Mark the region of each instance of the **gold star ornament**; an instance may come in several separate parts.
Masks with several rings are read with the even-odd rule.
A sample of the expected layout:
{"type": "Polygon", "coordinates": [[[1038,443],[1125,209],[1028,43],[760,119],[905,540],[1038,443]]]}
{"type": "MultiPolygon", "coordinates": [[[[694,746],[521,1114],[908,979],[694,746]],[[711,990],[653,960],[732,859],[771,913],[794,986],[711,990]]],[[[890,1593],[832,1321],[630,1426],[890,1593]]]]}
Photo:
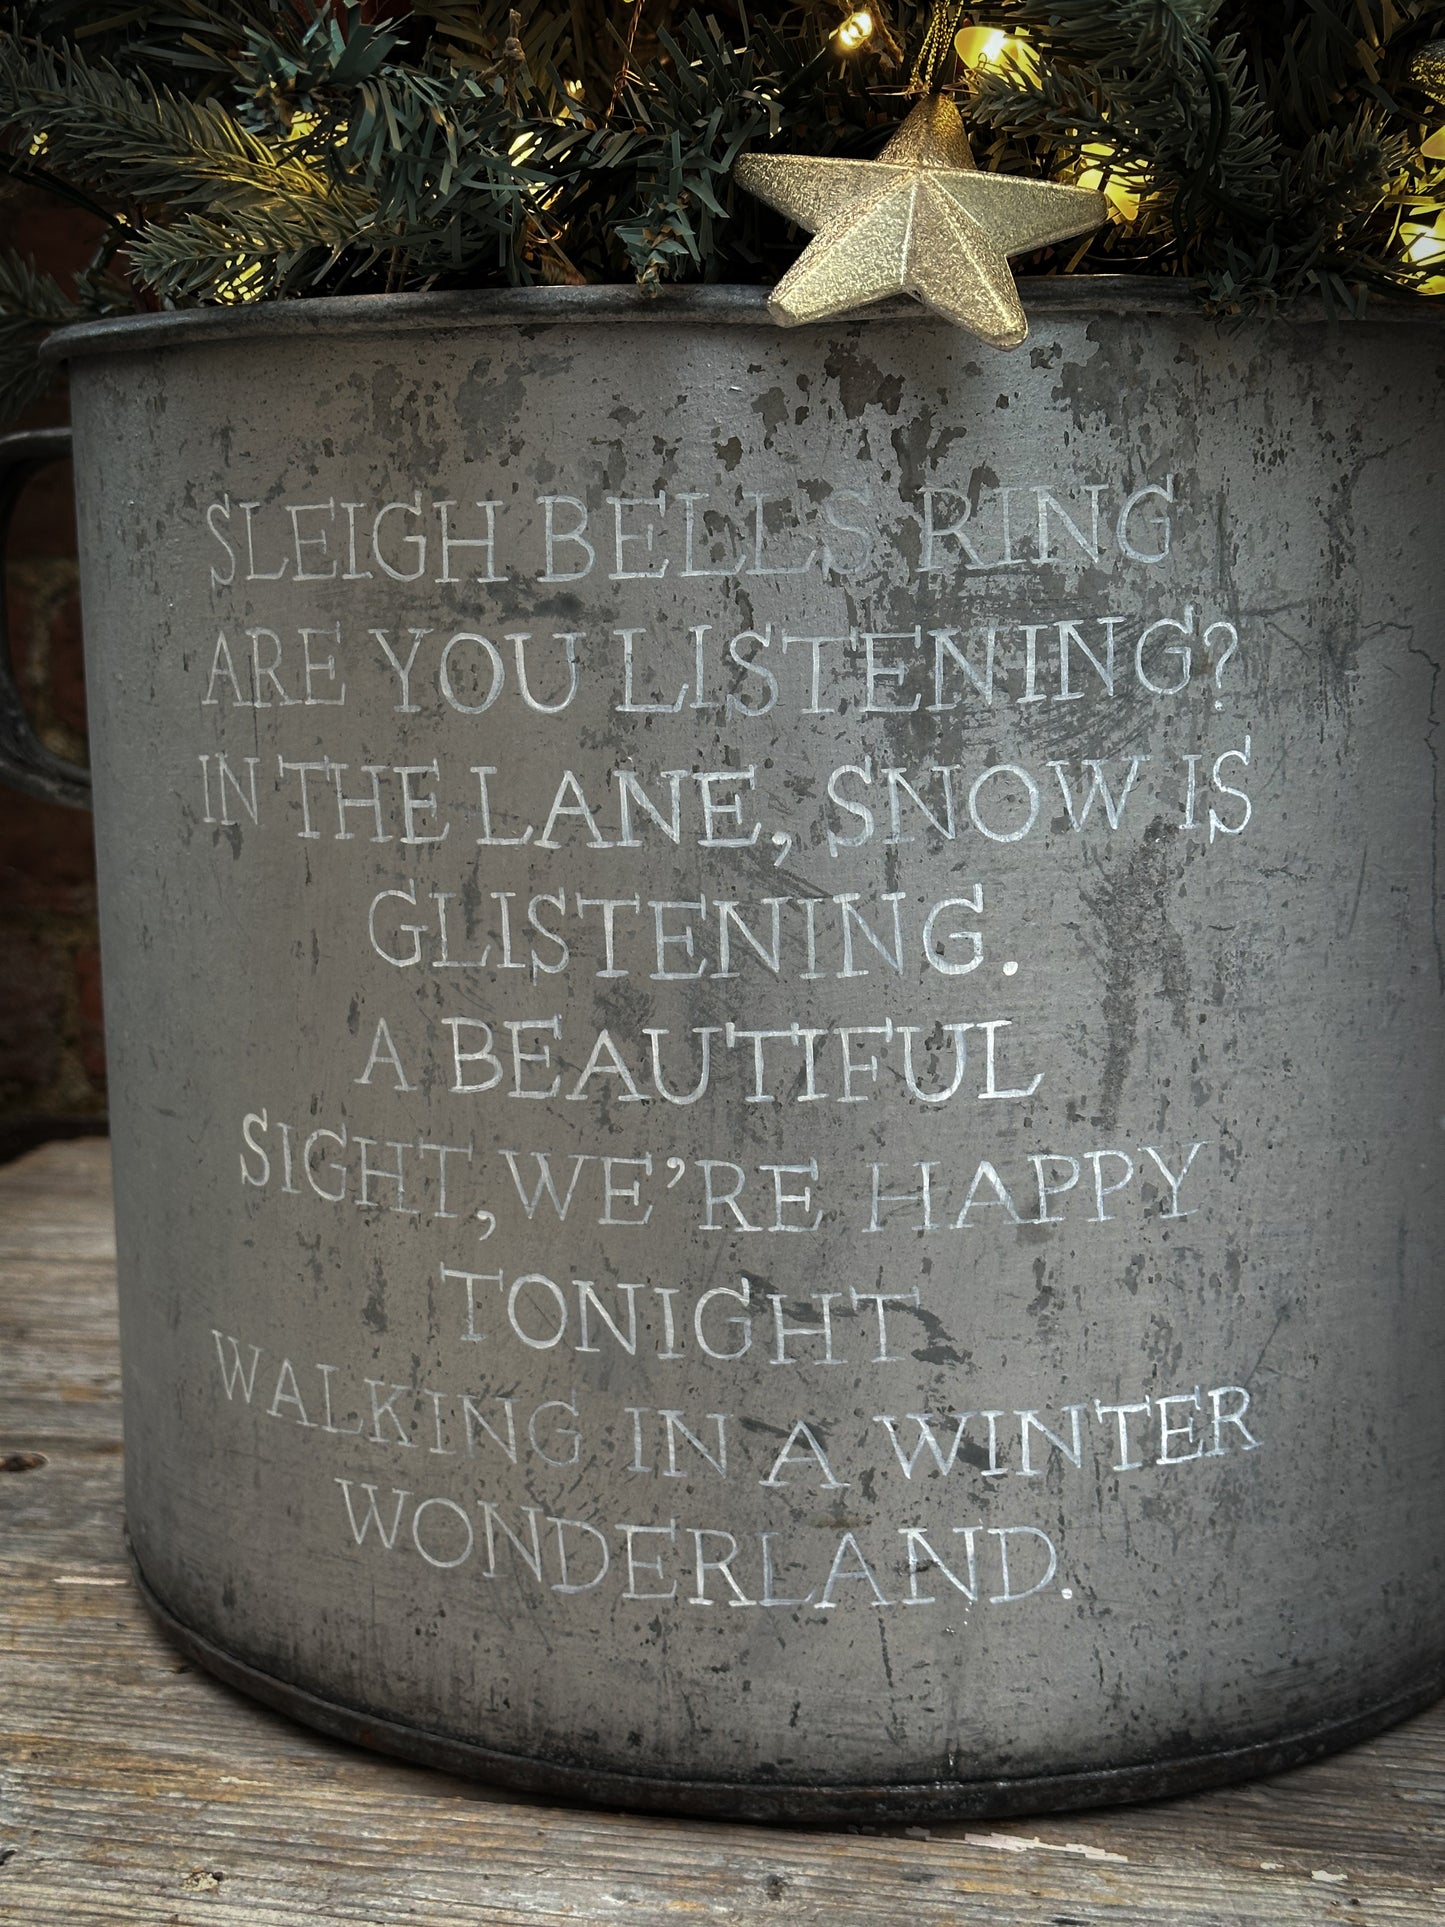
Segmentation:
{"type": "Polygon", "coordinates": [[[770,313],[784,327],[819,321],[903,291],[915,296],[935,312],[999,348],[1017,347],[1027,336],[1027,323],[1007,258],[1081,233],[1105,221],[1108,205],[1102,192],[977,171],[958,109],[942,95],[929,95],[914,107],[875,162],[788,155],[745,155],[735,165],[740,184],[816,237],[771,293],[770,313]]]}
{"type": "Polygon", "coordinates": [[[1407,71],[1407,77],[1437,104],[1445,105],[1445,40],[1438,40],[1427,45],[1413,56],[1407,71]]]}

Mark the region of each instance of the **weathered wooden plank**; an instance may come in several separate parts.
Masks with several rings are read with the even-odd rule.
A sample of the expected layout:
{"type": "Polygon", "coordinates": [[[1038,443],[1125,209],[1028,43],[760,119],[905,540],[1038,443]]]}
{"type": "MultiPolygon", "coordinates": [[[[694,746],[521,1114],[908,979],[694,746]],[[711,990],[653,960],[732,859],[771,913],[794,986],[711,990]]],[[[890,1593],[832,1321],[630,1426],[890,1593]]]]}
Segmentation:
{"type": "Polygon", "coordinates": [[[27,1904],[58,1890],[80,1910],[105,1895],[105,1908],[82,1918],[143,1920],[158,1899],[174,1897],[177,1918],[287,1923],[405,1919],[467,1923],[688,1919],[943,1923],[1137,1920],[1203,1927],[1230,1920],[1420,1922],[1438,1919],[1443,1890],[1422,1891],[1405,1870],[1358,1869],[1340,1854],[1320,1859],[1289,1844],[1271,1852],[1182,1850],[1172,1837],[1141,1844],[1124,1821],[1113,1834],[1126,1851],[1106,1860],[1083,1824],[968,1831],[929,1839],[794,1834],[597,1815],[474,1800],[457,1784],[386,1767],[319,1791],[315,1757],[272,1772],[197,1770],[118,1748],[88,1757],[83,1775],[29,1752],[27,1787],[43,1786],[45,1798],[17,1803],[9,1892],[26,1920],[52,1917],[27,1904]],[[199,1868],[217,1881],[187,1905],[188,1879],[199,1868]]]}
{"type": "Polygon", "coordinates": [[[114,1261],[115,1245],[111,1208],[109,1144],[104,1139],[80,1139],[44,1146],[0,1172],[0,1260],[29,1257],[114,1261]]]}
{"type": "Polygon", "coordinates": [[[439,1927],[546,1927],[565,1922],[872,1927],[1130,1927],[1323,1927],[1324,1922],[1416,1927],[1445,1920],[1445,1709],[1439,1708],[1367,1745],[1276,1780],[1148,1807],[1025,1821],[827,1833],[703,1824],[553,1807],[388,1761],[322,1739],[235,1695],[181,1661],[151,1627],[124,1572],[113,1284],[101,1247],[110,1223],[102,1145],[53,1145],[0,1175],[0,1453],[41,1452],[47,1463],[0,1478],[0,1919],[28,1926],[304,1927],[401,1921],[439,1927]]]}
{"type": "MultiPolygon", "coordinates": [[[[228,1918],[216,1894],[258,1919],[299,1920],[312,1882],[325,1894],[329,1919],[371,1919],[383,1893],[392,1917],[473,1921],[605,1918],[630,1890],[634,1918],[758,1919],[765,1899],[789,1901],[779,1918],[1056,1921],[1059,1915],[1175,1921],[1357,1919],[1432,1920],[1439,1895],[1422,1892],[1410,1864],[1354,1866],[1345,1852],[1320,1856],[1295,1839],[1252,1834],[1241,1815],[1210,1851],[1205,1834],[1181,1824],[1204,1803],[1040,1825],[942,1830],[930,1838],[797,1834],[641,1820],[474,1799],[466,1786],[412,1770],[371,1763],[317,1742],[277,1751],[268,1768],[227,1757],[207,1770],[115,1742],[88,1754],[80,1777],[56,1760],[44,1777],[44,1797],[15,1814],[49,1842],[68,1841],[70,1890],[80,1894],[97,1867],[122,1875],[139,1897],[178,1846],[224,1877],[204,1918],[228,1918]],[[123,1856],[94,1816],[123,1821],[123,1856]]],[[[44,1761],[44,1745],[25,1734],[20,1741],[31,1762],[44,1761]]],[[[143,1918],[120,1907],[114,1919],[143,1918]]]]}
{"type": "Polygon", "coordinates": [[[120,1389],[114,1265],[93,1261],[52,1261],[0,1257],[7,1283],[0,1309],[0,1369],[4,1375],[6,1406],[0,1422],[10,1430],[10,1398],[27,1394],[50,1399],[90,1401],[100,1397],[113,1402],[120,1389]],[[65,1276],[57,1283],[56,1274],[63,1266],[65,1276]]]}
{"type": "Polygon", "coordinates": [[[42,1392],[12,1394],[7,1390],[0,1393],[0,1460],[17,1451],[38,1450],[49,1456],[69,1444],[79,1451],[92,1451],[118,1457],[122,1448],[116,1434],[114,1397],[68,1401],[42,1392]]]}
{"type": "MultiPolygon", "coordinates": [[[[1337,1918],[1337,1901],[1369,1902],[1368,1919],[1430,1919],[1445,1888],[1437,1814],[1445,1770],[1445,1729],[1429,1720],[1296,1776],[1192,1802],[1019,1825],[934,1829],[932,1838],[784,1835],[556,1813],[331,1746],[192,1674],[150,1629],[122,1578],[115,1529],[86,1569],[0,1577],[6,1599],[6,1718],[12,1755],[28,1761],[21,1799],[12,1794],[8,1823],[69,1844],[66,1904],[95,1908],[86,1872],[96,1858],[122,1885],[108,1919],[137,1919],[148,1873],[163,1863],[178,1811],[194,1805],[207,1818],[197,1835],[237,1896],[237,1917],[299,1921],[332,1850],[351,1861],[350,1885],[330,1870],[324,1882],[333,1919],[363,1919],[375,1897],[343,1835],[353,1826],[396,1858],[386,1887],[389,1904],[418,1919],[586,1919],[577,1902],[617,1853],[620,1876],[642,1843],[667,1866],[667,1841],[736,1835],[787,1884],[793,1919],[883,1920],[889,1905],[910,1919],[1055,1919],[1037,1909],[1134,1904],[1143,1919],[1225,1919],[1233,1897],[1248,1920],[1247,1900],[1282,1920],[1337,1918]],[[485,1854],[494,1884],[506,1873],[518,1824],[547,1839],[566,1827],[566,1879],[529,1873],[526,1905],[506,1887],[480,1903],[448,1860],[485,1854]],[[256,1887],[245,1875],[261,1838],[272,1884],[285,1860],[294,1892],[256,1887]],[[822,1856],[836,1858],[868,1892],[835,1892],[822,1856]],[[1415,1778],[1434,1799],[1425,1821],[1405,1800],[1415,1778]],[[480,1803],[500,1810],[484,1828],[475,1813],[480,1803]],[[128,1845],[118,1866],[115,1829],[128,1845]],[[271,1840],[283,1816],[288,1840],[271,1840]]],[[[712,1870],[717,1890],[697,1886],[696,1847],[661,1900],[641,1890],[632,1917],[748,1919],[749,1888],[728,1896],[726,1864],[712,1870]]],[[[30,1898],[18,1851],[9,1892],[30,1898]]],[[[217,1902],[224,1885],[206,1890],[207,1919],[226,1919],[217,1902]]],[[[56,1880],[55,1860],[43,1858],[41,1881],[56,1880]]]]}

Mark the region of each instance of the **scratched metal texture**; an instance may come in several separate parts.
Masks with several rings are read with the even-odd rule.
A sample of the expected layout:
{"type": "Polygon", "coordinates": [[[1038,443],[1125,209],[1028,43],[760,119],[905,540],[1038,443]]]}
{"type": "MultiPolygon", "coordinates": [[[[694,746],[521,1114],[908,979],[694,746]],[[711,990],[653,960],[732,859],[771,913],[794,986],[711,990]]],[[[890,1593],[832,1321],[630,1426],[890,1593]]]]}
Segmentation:
{"type": "Polygon", "coordinates": [[[871,1810],[1016,1807],[1062,1776],[1086,1799],[1142,1771],[1151,1790],[1335,1725],[1342,1734],[1434,1689],[1445,1657],[1445,1297],[1440,1293],[1443,949],[1438,864],[1443,332],[1420,320],[1211,322],[1153,287],[1036,297],[1029,343],[1005,357],[900,309],[779,333],[751,290],[675,298],[654,311],[608,291],[311,304],[243,316],[150,318],[71,331],[122,1290],[129,1534],[148,1587],[198,1648],[316,1717],[525,1784],[576,1786],[729,1812],[871,1810]],[[965,977],[876,966],[857,978],[672,982],[602,978],[597,925],[568,924],[575,965],[558,977],[388,969],[367,948],[368,904],[406,882],[470,895],[475,937],[498,939],[488,891],[676,899],[858,896],[926,904],[984,886],[983,965],[965,977]],[[856,655],[830,686],[841,713],[618,715],[617,626],[644,625],[657,693],[689,677],[688,627],[812,635],[1120,616],[1121,664],[1144,621],[1188,605],[1239,630],[1231,661],[1166,700],[1120,671],[1115,697],[1020,704],[1017,662],[995,700],[930,715],[928,677],[888,686],[916,711],[863,714],[856,655]],[[1009,1021],[1008,1063],[1044,1080],[1029,1102],[912,1101],[891,1068],[865,1103],[749,1104],[737,1055],[705,1103],[530,1101],[452,1094],[446,1016],[498,1021],[560,1014],[572,1076],[600,1027],[635,1042],[643,1025],[1009,1021]],[[866,488],[880,539],[859,575],[538,580],[539,498],[704,494],[726,506],[743,487],[801,499],[866,488]],[[687,1555],[652,1539],[677,1599],[626,1601],[621,1579],[565,1596],[481,1544],[450,1570],[352,1537],[337,1478],[477,1509],[734,1533],[742,1590],[758,1599],[757,1534],[770,1532],[801,1606],[691,1605],[687,1555]],[[389,500],[500,501],[508,583],[246,583],[213,590],[206,504],[389,500]],[[974,1430],[952,1473],[902,1476],[875,1415],[1059,1409],[1243,1384],[1258,1449],[1122,1474],[1093,1419],[1083,1465],[991,1479],[974,1430]],[[983,1158],[1008,1178],[1038,1154],[1198,1142],[1181,1219],[1138,1185],[1110,1222],[1027,1223],[980,1209],[963,1231],[866,1230],[865,1168],[933,1162],[954,1203],[983,1158]],[[612,770],[755,768],[755,849],[482,847],[473,765],[491,765],[497,822],[542,824],[563,766],[602,799],[612,770]],[[998,488],[1046,485],[1078,514],[1089,481],[1109,504],[1173,475],[1172,553],[1155,567],[1069,548],[1059,566],[918,575],[920,486],[971,494],[982,534],[998,488]],[[241,1185],[242,1116],[475,1147],[461,1198],[498,1222],[413,1218],[241,1185]],[[829,852],[828,772],[864,762],[910,773],[1018,764],[1041,775],[1041,820],[1017,843],[974,832],[829,852]],[[406,714],[367,631],[585,632],[579,699],[560,715],[452,713],[428,680],[406,714]],[[321,1361],[348,1422],[365,1381],[579,1407],[585,1446],[574,1466],[429,1450],[428,1401],[399,1399],[412,1445],[326,1435],[316,1405],[321,1361]],[[487,1343],[470,1343],[439,1266],[645,1284],[639,1354],[520,1346],[492,1308],[487,1343]],[[304,840],[276,759],[440,766],[445,844],[304,840]],[[838,1365],[773,1366],[767,1320],[746,1358],[659,1360],[656,1285],[686,1314],[704,1289],[745,1280],[802,1322],[810,1293],[837,1292],[838,1365]],[[526,1219],[494,1154],[502,1146],[685,1162],[645,1230],[526,1219]],[[348,699],[337,708],[202,706],[217,630],[341,624],[348,699]],[[899,1548],[910,1525],[958,1552],[951,1528],[1034,1527],[1057,1547],[1058,1574],[1031,1598],[971,1604],[936,1571],[915,1606],[899,1548]],[[703,1158],[820,1163],[821,1229],[807,1236],[698,1232],[693,1174],[703,1158]],[[734,1415],[730,1477],[629,1475],[631,1408],[734,1415]],[[1047,764],[1148,756],[1117,831],[1072,828],[1047,764]],[[1184,778],[1249,740],[1245,833],[1184,823],[1184,778]],[[204,824],[197,756],[260,757],[261,823],[204,824]],[[254,1402],[225,1397],[212,1328],[262,1348],[254,1402]],[[798,1418],[824,1443],[838,1486],[801,1459],[779,1487],[760,1482],[798,1418]],[[848,1291],[919,1293],[889,1318],[896,1358],[875,1364],[871,1315],[845,1315],[848,1291]],[[357,1083],[382,1016],[417,1088],[357,1083]],[[818,1593],[848,1531],[889,1603],[858,1577],[818,1593]],[[309,1423],[273,1395],[291,1358],[309,1423]]]}

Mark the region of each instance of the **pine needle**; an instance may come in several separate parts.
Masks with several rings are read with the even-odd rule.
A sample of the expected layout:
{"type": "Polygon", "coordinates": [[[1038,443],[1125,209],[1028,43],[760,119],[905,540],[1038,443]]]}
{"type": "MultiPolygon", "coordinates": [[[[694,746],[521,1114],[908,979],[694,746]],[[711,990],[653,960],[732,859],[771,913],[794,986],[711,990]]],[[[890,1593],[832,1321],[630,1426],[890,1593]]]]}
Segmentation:
{"type": "MultiPolygon", "coordinates": [[[[986,19],[1030,56],[968,71],[954,52],[955,0],[874,0],[875,38],[845,56],[834,37],[842,10],[829,0],[782,0],[762,20],[733,0],[701,13],[683,0],[636,0],[620,22],[611,0],[542,0],[515,16],[508,0],[421,0],[368,22],[360,0],[168,0],[158,7],[104,0],[22,0],[0,15],[0,167],[103,217],[105,256],[124,260],[139,298],[172,306],[355,292],[566,281],[774,280],[796,256],[798,238],[781,218],[733,187],[736,156],[754,147],[856,158],[875,155],[908,107],[900,77],[913,69],[961,100],[981,166],[1064,181],[1101,167],[1115,217],[1062,262],[1055,252],[1018,268],[1186,275],[1218,309],[1274,308],[1313,292],[1340,311],[1358,311],[1370,292],[1437,294],[1445,285],[1436,251],[1445,177],[1420,144],[1443,116],[1407,78],[1412,56],[1445,33],[1445,0],[990,0],[986,19]]],[[[34,351],[46,331],[114,296],[80,289],[75,301],[13,256],[0,259],[0,407],[35,392],[34,351]]]]}

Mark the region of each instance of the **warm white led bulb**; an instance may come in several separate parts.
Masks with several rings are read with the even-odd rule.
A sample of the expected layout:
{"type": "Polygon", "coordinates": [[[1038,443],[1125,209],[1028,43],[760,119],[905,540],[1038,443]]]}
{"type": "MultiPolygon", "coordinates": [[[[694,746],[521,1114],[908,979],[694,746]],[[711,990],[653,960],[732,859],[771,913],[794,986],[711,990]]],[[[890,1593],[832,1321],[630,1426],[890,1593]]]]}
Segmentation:
{"type": "Polygon", "coordinates": [[[854,51],[871,37],[874,30],[874,22],[871,13],[865,9],[853,12],[837,28],[835,37],[840,47],[845,51],[854,51]]]}

